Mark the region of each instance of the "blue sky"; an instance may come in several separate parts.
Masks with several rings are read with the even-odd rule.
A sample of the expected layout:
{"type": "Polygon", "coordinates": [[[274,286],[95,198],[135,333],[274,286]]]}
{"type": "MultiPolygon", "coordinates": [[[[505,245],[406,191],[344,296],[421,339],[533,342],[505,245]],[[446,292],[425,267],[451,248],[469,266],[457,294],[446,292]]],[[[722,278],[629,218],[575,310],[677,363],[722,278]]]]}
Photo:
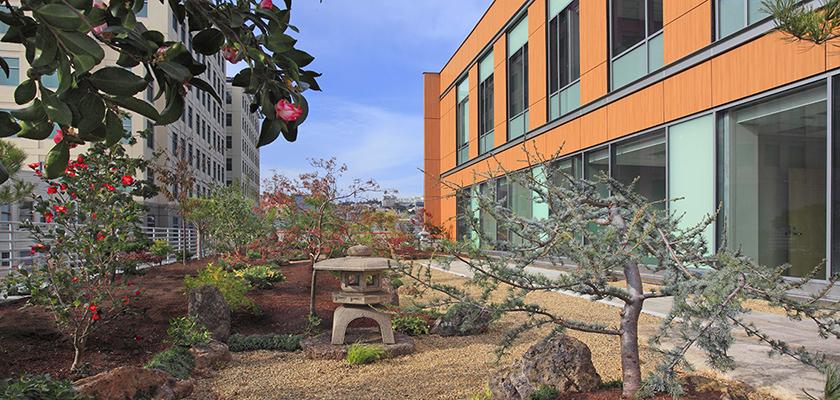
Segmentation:
{"type": "Polygon", "coordinates": [[[293,144],[280,139],[261,149],[261,175],[267,178],[273,169],[287,175],[295,175],[307,169],[307,159],[336,157],[349,167],[348,178],[374,179],[384,188],[397,189],[400,196],[422,195],[423,140],[422,71],[439,71],[490,4],[490,0],[323,0],[294,0],[292,12],[292,23],[300,28],[298,47],[309,52],[317,58],[310,68],[325,74],[318,80],[324,92],[308,94],[311,108],[309,119],[301,127],[298,140],[293,144]]]}

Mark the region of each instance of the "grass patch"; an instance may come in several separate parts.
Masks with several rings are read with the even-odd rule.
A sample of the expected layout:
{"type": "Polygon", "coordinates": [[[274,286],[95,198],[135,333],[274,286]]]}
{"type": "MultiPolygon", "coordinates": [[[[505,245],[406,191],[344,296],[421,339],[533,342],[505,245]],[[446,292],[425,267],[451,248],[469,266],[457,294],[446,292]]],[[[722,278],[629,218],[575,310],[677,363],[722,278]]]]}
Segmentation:
{"type": "Polygon", "coordinates": [[[157,369],[166,372],[179,379],[185,379],[189,377],[195,366],[195,362],[193,356],[186,347],[174,346],[155,355],[150,362],[145,365],[145,368],[152,369],[157,369]]]}
{"type": "Polygon", "coordinates": [[[228,344],[230,351],[235,352],[262,350],[266,350],[285,351],[289,352],[298,350],[300,347],[301,336],[297,335],[252,335],[248,336],[236,334],[229,337],[228,344]]]}
{"type": "Polygon", "coordinates": [[[528,400],[555,400],[560,394],[558,390],[551,386],[547,385],[541,385],[537,390],[529,395],[528,400]]]}
{"type": "Polygon", "coordinates": [[[392,326],[394,330],[411,336],[416,336],[428,334],[430,330],[428,322],[423,317],[412,315],[403,315],[392,318],[392,326]]]}
{"type": "Polygon", "coordinates": [[[70,400],[78,400],[82,399],[75,390],[71,382],[66,380],[54,380],[48,375],[32,375],[26,374],[16,378],[0,379],[0,399],[20,400],[31,399],[70,400]]]}
{"type": "Polygon", "coordinates": [[[372,363],[381,359],[384,355],[385,351],[381,346],[356,343],[349,346],[347,352],[346,361],[352,365],[359,365],[372,363]]]}

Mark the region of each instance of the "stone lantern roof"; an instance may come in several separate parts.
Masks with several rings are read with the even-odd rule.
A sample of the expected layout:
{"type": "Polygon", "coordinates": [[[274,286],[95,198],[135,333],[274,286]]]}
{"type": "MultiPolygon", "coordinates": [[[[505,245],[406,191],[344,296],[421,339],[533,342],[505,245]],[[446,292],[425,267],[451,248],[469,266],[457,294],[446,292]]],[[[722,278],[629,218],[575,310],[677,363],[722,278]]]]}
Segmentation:
{"type": "Polygon", "coordinates": [[[330,259],[318,262],[314,266],[314,270],[325,271],[352,272],[365,272],[386,270],[390,268],[390,259],[379,257],[369,257],[373,253],[369,247],[361,245],[357,245],[349,248],[345,257],[330,259]]]}

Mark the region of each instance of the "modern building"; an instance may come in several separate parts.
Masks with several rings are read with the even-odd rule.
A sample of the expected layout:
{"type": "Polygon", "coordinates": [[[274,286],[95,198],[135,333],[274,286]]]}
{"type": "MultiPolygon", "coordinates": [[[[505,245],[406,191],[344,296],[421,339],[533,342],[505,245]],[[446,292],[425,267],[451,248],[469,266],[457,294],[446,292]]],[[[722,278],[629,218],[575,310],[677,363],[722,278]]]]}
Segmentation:
{"type": "MultiPolygon", "coordinates": [[[[510,172],[526,169],[524,143],[545,155],[557,154],[554,164],[579,177],[592,177],[601,170],[626,183],[640,177],[636,189],[651,200],[685,198],[668,206],[676,213],[685,213],[684,223],[694,222],[723,205],[716,232],[709,231],[708,240],[716,244],[725,231],[727,241],[765,265],[789,264],[788,275],[801,277],[824,259],[828,262],[819,277],[840,272],[840,222],[833,219],[840,210],[840,174],[837,169],[840,143],[833,141],[840,96],[840,54],[835,43],[820,46],[791,40],[775,29],[774,23],[763,11],[759,0],[495,0],[441,71],[425,74],[425,206],[436,222],[461,239],[470,235],[456,217],[474,211],[444,181],[481,190],[495,185],[498,198],[522,216],[543,218],[549,211],[502,176],[480,182],[475,175],[503,167],[510,172]]],[[[491,237],[499,232],[481,227],[491,237]]]]}
{"type": "Polygon", "coordinates": [[[244,93],[243,88],[232,86],[229,79],[226,85],[225,109],[226,153],[225,165],[226,177],[226,184],[230,185],[236,183],[240,185],[243,192],[255,200],[259,200],[260,188],[260,154],[257,145],[259,138],[260,123],[258,115],[250,112],[249,108],[254,96],[244,93]]]}
{"type": "MultiPolygon", "coordinates": [[[[206,93],[193,87],[186,96],[187,100],[183,117],[171,125],[154,127],[153,122],[138,114],[131,113],[124,120],[124,127],[133,132],[153,128],[155,134],[130,147],[129,154],[151,160],[156,153],[161,153],[156,162],[174,164],[175,157],[186,157],[193,168],[196,180],[192,195],[201,196],[208,194],[211,187],[225,183],[225,108],[206,93]]],[[[150,29],[162,32],[167,40],[181,40],[192,51],[192,44],[188,29],[177,21],[168,5],[152,0],[138,15],[138,21],[150,29]]],[[[10,66],[12,72],[8,78],[0,73],[0,109],[20,108],[13,102],[13,93],[17,85],[22,81],[29,66],[22,46],[0,42],[0,54],[10,66]]],[[[178,227],[181,223],[173,207],[163,196],[158,196],[146,201],[149,211],[147,225],[154,227],[178,227]]],[[[201,78],[211,84],[221,97],[225,93],[226,61],[219,55],[207,57],[194,53],[200,61],[205,62],[207,69],[201,78]]],[[[36,141],[25,139],[12,139],[29,154],[27,163],[44,161],[47,153],[53,145],[52,140],[36,141]]],[[[32,214],[31,207],[26,204],[6,208],[1,220],[22,220],[41,217],[32,214]]],[[[106,55],[103,65],[116,65],[117,53],[105,47],[106,55]]],[[[148,91],[138,95],[153,103],[156,88],[150,87],[148,91]]],[[[45,84],[58,86],[56,77],[48,77],[45,84]]],[[[141,65],[133,69],[137,75],[145,75],[141,65]]],[[[164,97],[155,102],[158,109],[163,109],[164,97]]],[[[5,32],[6,26],[0,23],[0,32],[5,32]]],[[[81,145],[75,152],[82,152],[86,149],[81,145]]]]}

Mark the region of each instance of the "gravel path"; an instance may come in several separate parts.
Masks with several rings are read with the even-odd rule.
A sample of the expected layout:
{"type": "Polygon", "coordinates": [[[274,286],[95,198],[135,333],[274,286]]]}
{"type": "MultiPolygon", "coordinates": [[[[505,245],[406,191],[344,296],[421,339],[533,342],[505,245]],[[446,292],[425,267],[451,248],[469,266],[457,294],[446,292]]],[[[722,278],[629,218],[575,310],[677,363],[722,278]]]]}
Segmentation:
{"type": "MultiPolygon", "coordinates": [[[[350,367],[342,361],[308,360],[300,353],[256,352],[235,354],[234,361],[214,377],[198,381],[195,399],[207,398],[206,392],[212,391],[228,399],[463,399],[484,390],[491,375],[501,366],[508,364],[549,332],[551,328],[545,328],[525,334],[507,356],[498,363],[494,353],[504,334],[524,320],[524,316],[509,315],[492,325],[487,334],[472,337],[446,338],[432,335],[417,338],[417,351],[411,355],[382,361],[371,365],[350,367]]],[[[619,310],[613,307],[555,293],[535,293],[529,296],[529,300],[538,302],[571,318],[617,324],[619,310]]],[[[585,343],[592,349],[593,363],[605,382],[620,379],[618,339],[610,336],[570,332],[585,343]]],[[[465,280],[446,273],[434,271],[435,281],[459,284],[465,280]]],[[[643,375],[652,365],[654,354],[643,347],[643,375]]],[[[643,328],[654,329],[660,320],[643,314],[640,324],[643,328]]]]}

